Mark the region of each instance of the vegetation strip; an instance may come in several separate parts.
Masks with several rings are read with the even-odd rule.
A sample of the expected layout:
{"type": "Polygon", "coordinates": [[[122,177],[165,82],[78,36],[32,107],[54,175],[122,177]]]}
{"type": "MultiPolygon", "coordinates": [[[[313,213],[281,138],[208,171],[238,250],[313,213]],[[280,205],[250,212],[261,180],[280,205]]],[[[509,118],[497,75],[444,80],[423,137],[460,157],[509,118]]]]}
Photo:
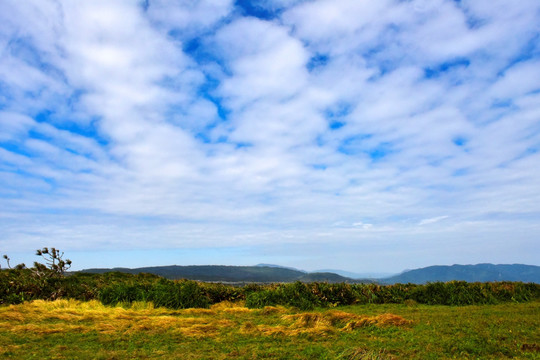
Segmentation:
{"type": "MultiPolygon", "coordinates": [[[[318,307],[332,307],[356,304],[416,303],[434,305],[460,305],[493,304],[508,302],[524,302],[540,299],[540,284],[515,282],[471,283],[459,281],[429,283],[425,285],[407,284],[382,285],[315,282],[309,283],[300,282],[263,285],[250,284],[240,287],[215,283],[204,283],[191,280],[169,280],[159,276],[150,274],[130,274],[117,272],[101,273],[76,273],[66,276],[65,272],[71,265],[71,261],[63,258],[63,252],[54,248],[37,250],[37,255],[45,260],[45,265],[36,261],[31,269],[22,264],[0,271],[0,304],[16,304],[32,300],[54,300],[58,299],[99,300],[106,305],[114,305],[119,303],[152,302],[155,306],[173,309],[196,308],[207,308],[213,304],[225,301],[245,301],[247,308],[261,308],[278,305],[291,306],[304,310],[309,310],[318,307]]],[[[9,256],[4,255],[9,267],[9,256]]]]}
{"type": "Polygon", "coordinates": [[[248,308],[261,308],[278,305],[293,306],[303,310],[308,310],[318,307],[331,307],[356,304],[416,303],[434,305],[461,305],[494,304],[509,302],[524,302],[540,299],[540,284],[513,282],[479,283],[470,283],[459,281],[430,283],[425,285],[405,284],[392,285],[328,283],[293,283],[264,285],[250,284],[241,287],[212,283],[204,283],[187,280],[172,281],[155,275],[141,274],[136,275],[121,273],[89,274],[79,273],[68,276],[37,276],[29,269],[10,269],[0,271],[0,304],[16,304],[31,300],[53,300],[63,298],[82,300],[100,300],[103,304],[112,305],[123,302],[152,301],[156,307],[165,307],[175,309],[195,307],[206,308],[219,302],[245,300],[248,308]]]}

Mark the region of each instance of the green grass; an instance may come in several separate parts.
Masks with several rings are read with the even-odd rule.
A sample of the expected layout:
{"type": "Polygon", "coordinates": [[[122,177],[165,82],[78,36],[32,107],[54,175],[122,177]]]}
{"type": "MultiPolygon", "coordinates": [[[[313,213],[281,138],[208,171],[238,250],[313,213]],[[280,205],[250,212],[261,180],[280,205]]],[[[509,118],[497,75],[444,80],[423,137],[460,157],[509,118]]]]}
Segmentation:
{"type": "Polygon", "coordinates": [[[540,359],[540,302],[510,303],[494,305],[450,306],[408,304],[355,305],[326,309],[317,309],[307,312],[284,307],[267,307],[260,309],[248,309],[241,303],[220,303],[205,309],[192,309],[178,310],[153,307],[151,303],[134,303],[115,307],[105,306],[97,301],[83,302],[72,300],[62,300],[52,302],[38,301],[0,307],[0,358],[7,359],[130,359],[136,358],[161,359],[177,358],[182,359],[355,359],[540,359]]]}

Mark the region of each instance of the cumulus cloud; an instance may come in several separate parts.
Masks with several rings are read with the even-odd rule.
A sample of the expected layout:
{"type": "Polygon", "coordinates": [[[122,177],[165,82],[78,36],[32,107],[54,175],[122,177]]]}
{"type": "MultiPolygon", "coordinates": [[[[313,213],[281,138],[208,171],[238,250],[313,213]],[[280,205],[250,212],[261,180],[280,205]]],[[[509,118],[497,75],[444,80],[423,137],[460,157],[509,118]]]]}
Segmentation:
{"type": "MultiPolygon", "coordinates": [[[[520,251],[505,247],[503,237],[520,227],[519,246],[535,247],[540,198],[540,147],[539,49],[538,40],[540,5],[535,1],[356,1],[349,0],[283,1],[238,4],[232,1],[95,1],[82,3],[50,1],[4,1],[0,6],[0,181],[0,224],[6,229],[0,237],[1,248],[23,250],[57,239],[68,249],[249,247],[261,257],[272,246],[307,250],[306,267],[322,258],[319,247],[362,249],[383,260],[382,248],[423,254],[427,243],[443,262],[445,245],[469,237],[479,247],[494,239],[500,252],[519,260],[520,251]]],[[[474,261],[465,250],[450,263],[474,261]]]]}

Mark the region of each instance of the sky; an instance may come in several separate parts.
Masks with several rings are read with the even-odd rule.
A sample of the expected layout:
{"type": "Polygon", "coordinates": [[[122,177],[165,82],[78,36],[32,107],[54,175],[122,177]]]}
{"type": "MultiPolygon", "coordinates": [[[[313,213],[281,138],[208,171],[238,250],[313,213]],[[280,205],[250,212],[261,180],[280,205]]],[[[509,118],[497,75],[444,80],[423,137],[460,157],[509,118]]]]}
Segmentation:
{"type": "Polygon", "coordinates": [[[267,0],[179,0],[1,0],[0,5],[0,253],[9,255],[13,263],[38,261],[34,251],[45,246],[60,248],[73,263],[73,268],[209,264],[237,265],[276,264],[309,270],[338,269],[359,272],[394,272],[437,264],[516,263],[540,265],[540,2],[536,0],[267,0]]]}

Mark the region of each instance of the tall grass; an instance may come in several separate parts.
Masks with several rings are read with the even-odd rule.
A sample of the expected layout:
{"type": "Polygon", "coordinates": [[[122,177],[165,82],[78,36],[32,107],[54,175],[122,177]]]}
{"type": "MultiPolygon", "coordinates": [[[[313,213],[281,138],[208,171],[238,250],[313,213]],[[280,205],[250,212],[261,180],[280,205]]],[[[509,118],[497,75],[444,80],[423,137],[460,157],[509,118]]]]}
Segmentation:
{"type": "Polygon", "coordinates": [[[120,282],[103,288],[99,291],[98,297],[101,302],[106,305],[115,305],[119,303],[151,302],[157,307],[164,307],[173,309],[196,308],[206,308],[210,305],[210,301],[198,283],[194,281],[179,281],[177,282],[163,279],[153,283],[120,282]]]}
{"type": "Polygon", "coordinates": [[[82,300],[98,299],[104,304],[111,305],[119,303],[152,302],[155,306],[176,309],[198,307],[205,308],[218,302],[244,300],[249,308],[261,308],[278,305],[295,307],[304,310],[310,310],[317,307],[331,307],[356,304],[398,304],[414,302],[421,304],[436,305],[461,305],[494,304],[508,302],[526,302],[540,298],[540,284],[515,282],[471,283],[460,281],[428,283],[424,285],[406,284],[398,284],[385,286],[373,284],[333,284],[317,282],[311,283],[300,282],[268,285],[251,284],[241,287],[184,280],[174,281],[165,279],[155,275],[145,274],[134,275],[121,273],[89,274],[78,273],[63,277],[42,278],[34,277],[29,270],[0,270],[0,304],[16,304],[35,299],[52,300],[63,298],[82,300]]]}

